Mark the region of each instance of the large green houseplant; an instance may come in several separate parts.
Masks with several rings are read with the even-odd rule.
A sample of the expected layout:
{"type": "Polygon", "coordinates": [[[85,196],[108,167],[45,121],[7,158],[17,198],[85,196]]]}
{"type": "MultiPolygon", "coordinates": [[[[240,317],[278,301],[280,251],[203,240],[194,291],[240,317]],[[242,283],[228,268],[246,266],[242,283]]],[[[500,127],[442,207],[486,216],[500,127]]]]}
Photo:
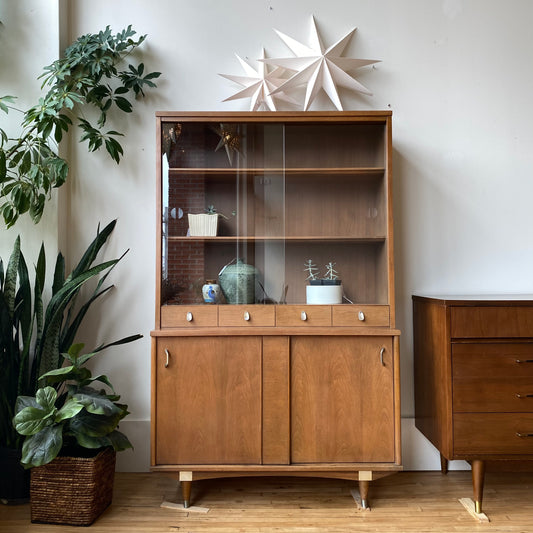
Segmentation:
{"type": "MultiPolygon", "coordinates": [[[[51,295],[47,304],[43,300],[43,293],[46,286],[46,258],[44,246],[42,246],[36,263],[33,286],[20,245],[20,238],[17,238],[6,268],[0,258],[0,369],[0,462],[5,473],[7,463],[16,451],[20,455],[23,437],[16,432],[12,423],[17,397],[35,395],[39,385],[38,380],[40,375],[60,367],[63,363],[62,353],[66,353],[74,342],[78,330],[92,304],[111,289],[112,285],[105,285],[106,278],[122,257],[107,261],[97,262],[98,255],[114,229],[117,221],[113,221],[102,229],[98,228],[97,233],[78,263],[68,276],[65,272],[65,260],[60,252],[57,257],[52,280],[50,284],[51,295]],[[90,281],[99,279],[87,294],[79,293],[90,281]]],[[[0,499],[23,499],[28,486],[21,486],[22,494],[10,494],[14,480],[0,473],[0,499]]],[[[141,336],[135,335],[95,348],[98,352],[109,345],[129,342],[141,336]]]]}
{"type": "Polygon", "coordinates": [[[83,344],[73,344],[67,353],[62,354],[69,364],[60,368],[45,373],[41,378],[43,386],[37,390],[35,396],[18,396],[16,404],[16,412],[13,423],[18,433],[25,437],[21,461],[25,468],[37,467],[51,462],[61,453],[69,455],[82,453],[79,448],[95,450],[111,446],[117,452],[133,447],[127,437],[117,429],[119,422],[128,414],[127,405],[117,403],[121,396],[116,395],[111,383],[105,375],[92,376],[91,371],[84,365],[101,350],[82,355],[83,344]],[[107,386],[111,392],[92,386],[99,382],[107,386]]]}
{"type": "MultiPolygon", "coordinates": [[[[63,185],[68,176],[68,162],[58,154],[58,144],[74,123],[82,130],[81,142],[87,141],[89,150],[94,151],[104,147],[112,159],[118,163],[123,153],[123,149],[117,138],[123,135],[114,129],[104,130],[111,108],[130,114],[134,107],[126,96],[131,95],[135,98],[143,97],[145,88],[155,88],[153,80],[160,76],[160,72],[145,72],[144,64],[135,65],[127,63],[120,69],[125,59],[146,39],[145,35],[134,40],[135,31],[129,27],[114,35],[109,27],[95,34],[88,34],[79,38],[65,50],[64,57],[44,68],[42,88],[48,89],[36,105],[23,113],[20,136],[12,138],[0,127],[0,213],[7,227],[13,226],[21,214],[28,212],[35,223],[40,220],[47,200],[53,189],[63,185]],[[90,122],[91,110],[97,111],[97,121],[90,122]]],[[[14,107],[15,97],[7,95],[0,98],[0,110],[7,112],[14,107]]]]}

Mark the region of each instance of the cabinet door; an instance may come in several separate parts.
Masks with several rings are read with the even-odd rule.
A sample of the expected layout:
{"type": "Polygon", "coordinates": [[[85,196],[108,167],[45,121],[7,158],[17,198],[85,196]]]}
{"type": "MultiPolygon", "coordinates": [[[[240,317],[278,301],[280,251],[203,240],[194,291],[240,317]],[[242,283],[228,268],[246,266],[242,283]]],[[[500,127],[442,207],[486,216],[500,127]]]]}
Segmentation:
{"type": "Polygon", "coordinates": [[[252,336],[248,337],[197,337],[159,338],[157,342],[156,397],[156,464],[259,464],[261,460],[261,366],[262,352],[261,337],[252,336]]]}
{"type": "Polygon", "coordinates": [[[291,457],[292,463],[329,462],[394,462],[394,436],[393,343],[391,337],[330,337],[296,336],[291,338],[291,457]]]}

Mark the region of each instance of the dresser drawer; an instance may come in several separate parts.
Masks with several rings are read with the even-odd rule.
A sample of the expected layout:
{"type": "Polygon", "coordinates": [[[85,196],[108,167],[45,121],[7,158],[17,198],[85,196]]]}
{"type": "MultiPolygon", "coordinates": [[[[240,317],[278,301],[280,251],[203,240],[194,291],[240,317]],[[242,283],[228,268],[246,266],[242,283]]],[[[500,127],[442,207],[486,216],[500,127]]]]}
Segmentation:
{"type": "Polygon", "coordinates": [[[275,326],[275,308],[271,305],[260,306],[248,305],[229,305],[219,307],[219,315],[218,320],[219,326],[231,327],[234,326],[242,326],[246,327],[257,326],[275,326]]]}
{"type": "Polygon", "coordinates": [[[533,337],[533,307],[527,306],[505,306],[481,307],[451,307],[451,338],[518,338],[533,337]]]}
{"type": "Polygon", "coordinates": [[[325,326],[331,326],[331,306],[327,305],[289,305],[285,306],[276,306],[276,326],[302,327],[325,326]]]}
{"type": "Polygon", "coordinates": [[[533,413],[493,413],[477,414],[465,413],[454,415],[453,419],[454,455],[472,455],[495,454],[501,455],[510,454],[533,454],[533,413]]]}
{"type": "Polygon", "coordinates": [[[389,306],[367,305],[336,305],[332,307],[332,322],[333,326],[363,327],[382,326],[388,327],[390,322],[389,306]]]}
{"type": "Polygon", "coordinates": [[[215,305],[203,305],[193,306],[169,305],[161,307],[161,327],[165,328],[172,327],[202,327],[217,326],[218,320],[218,307],[215,305]]]}
{"type": "Polygon", "coordinates": [[[452,347],[453,399],[453,412],[533,412],[533,343],[470,343],[460,344],[454,343],[452,347]]]}

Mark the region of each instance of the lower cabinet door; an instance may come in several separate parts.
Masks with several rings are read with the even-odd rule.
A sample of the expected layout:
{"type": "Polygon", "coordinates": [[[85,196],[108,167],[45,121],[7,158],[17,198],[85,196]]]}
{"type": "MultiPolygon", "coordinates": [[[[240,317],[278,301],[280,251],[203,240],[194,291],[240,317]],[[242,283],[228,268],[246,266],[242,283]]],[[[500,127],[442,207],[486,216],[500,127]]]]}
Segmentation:
{"type": "Polygon", "coordinates": [[[257,336],[242,336],[238,337],[160,337],[157,341],[156,384],[156,430],[155,434],[156,464],[259,464],[261,460],[261,382],[262,338],[257,336]]]}
{"type": "Polygon", "coordinates": [[[290,343],[291,400],[291,463],[368,462],[394,462],[394,413],[393,346],[392,337],[293,336],[290,343]]]}

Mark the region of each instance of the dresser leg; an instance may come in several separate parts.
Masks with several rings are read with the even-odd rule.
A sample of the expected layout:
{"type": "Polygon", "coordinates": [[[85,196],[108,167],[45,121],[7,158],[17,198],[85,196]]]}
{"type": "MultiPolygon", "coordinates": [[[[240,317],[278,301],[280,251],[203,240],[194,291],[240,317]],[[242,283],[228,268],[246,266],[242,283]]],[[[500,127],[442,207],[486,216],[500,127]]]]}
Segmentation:
{"type": "Polygon", "coordinates": [[[369,507],[368,504],[368,498],[369,484],[370,482],[366,480],[359,480],[359,489],[361,500],[361,505],[363,509],[367,509],[369,507]]]}
{"type": "Polygon", "coordinates": [[[448,461],[441,453],[440,456],[441,469],[441,473],[446,475],[448,472],[448,461]]]}
{"type": "Polygon", "coordinates": [[[192,481],[181,481],[181,486],[183,502],[184,508],[188,508],[190,504],[190,498],[192,481]]]}
{"type": "Polygon", "coordinates": [[[473,487],[475,510],[476,513],[482,513],[482,509],[483,491],[484,484],[485,462],[479,459],[472,461],[472,475],[473,487]]]}

